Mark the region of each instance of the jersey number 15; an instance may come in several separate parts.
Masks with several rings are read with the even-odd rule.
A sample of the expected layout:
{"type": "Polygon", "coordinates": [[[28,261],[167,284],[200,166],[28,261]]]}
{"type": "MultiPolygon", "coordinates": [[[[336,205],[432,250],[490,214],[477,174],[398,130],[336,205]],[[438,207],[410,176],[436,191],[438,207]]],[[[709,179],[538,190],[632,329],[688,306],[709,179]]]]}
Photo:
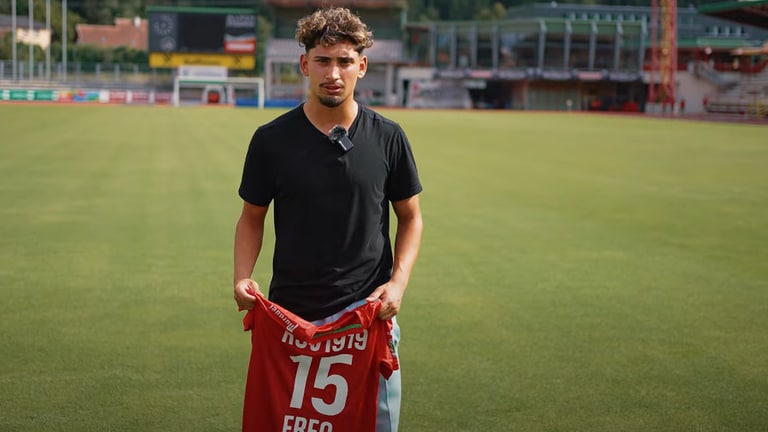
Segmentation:
{"type": "MultiPolygon", "coordinates": [[[[330,404],[325,402],[322,398],[314,397],[311,400],[312,405],[318,413],[329,416],[337,415],[345,408],[348,391],[348,384],[343,376],[336,374],[329,374],[331,366],[335,364],[351,365],[353,357],[351,354],[342,354],[333,356],[320,358],[318,371],[313,384],[314,388],[322,390],[333,385],[336,389],[334,400],[330,404]]],[[[310,370],[314,357],[299,355],[290,357],[292,361],[298,364],[290,406],[292,408],[301,409],[303,402],[310,370]]]]}

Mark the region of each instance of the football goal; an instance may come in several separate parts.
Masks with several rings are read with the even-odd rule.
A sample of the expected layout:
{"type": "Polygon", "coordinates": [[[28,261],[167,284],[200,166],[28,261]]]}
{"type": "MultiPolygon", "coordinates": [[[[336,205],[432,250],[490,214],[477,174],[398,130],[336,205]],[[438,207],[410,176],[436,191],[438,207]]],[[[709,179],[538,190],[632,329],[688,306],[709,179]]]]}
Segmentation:
{"type": "Polygon", "coordinates": [[[264,100],[265,90],[264,79],[260,77],[252,77],[184,76],[178,75],[174,77],[173,90],[173,102],[176,107],[186,104],[220,104],[256,106],[264,109],[264,100]]]}

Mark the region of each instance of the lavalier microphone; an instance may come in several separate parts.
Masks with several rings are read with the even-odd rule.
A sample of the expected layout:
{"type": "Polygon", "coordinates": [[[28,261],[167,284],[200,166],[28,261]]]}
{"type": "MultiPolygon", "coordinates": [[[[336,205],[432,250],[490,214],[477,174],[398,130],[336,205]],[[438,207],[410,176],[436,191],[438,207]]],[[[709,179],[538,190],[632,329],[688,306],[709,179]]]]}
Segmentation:
{"type": "Polygon", "coordinates": [[[329,137],[331,141],[339,146],[345,153],[349,151],[354,145],[349,138],[346,128],[340,125],[338,125],[333,127],[329,134],[329,137]]]}

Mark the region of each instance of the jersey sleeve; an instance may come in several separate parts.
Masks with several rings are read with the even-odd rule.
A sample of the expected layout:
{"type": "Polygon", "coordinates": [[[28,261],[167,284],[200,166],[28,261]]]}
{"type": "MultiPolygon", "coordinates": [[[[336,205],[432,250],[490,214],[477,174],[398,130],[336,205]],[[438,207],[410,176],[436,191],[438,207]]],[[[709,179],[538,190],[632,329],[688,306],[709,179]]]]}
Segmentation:
{"type": "Polygon", "coordinates": [[[382,322],[384,329],[384,333],[383,337],[386,339],[386,343],[381,345],[383,351],[379,365],[379,370],[381,374],[385,379],[389,379],[393,372],[399,369],[399,361],[396,353],[396,349],[393,334],[393,324],[391,320],[389,320],[382,322]]]}

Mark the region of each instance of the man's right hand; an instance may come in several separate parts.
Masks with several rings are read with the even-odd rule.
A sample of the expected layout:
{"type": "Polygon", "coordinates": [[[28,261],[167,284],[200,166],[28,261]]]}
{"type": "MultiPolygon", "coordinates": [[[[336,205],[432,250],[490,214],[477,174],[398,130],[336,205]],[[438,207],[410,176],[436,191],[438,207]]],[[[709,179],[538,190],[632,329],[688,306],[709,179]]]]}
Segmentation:
{"type": "Polygon", "coordinates": [[[247,310],[252,310],[255,306],[255,295],[264,296],[260,291],[258,283],[251,279],[242,279],[235,282],[234,293],[234,299],[238,306],[238,311],[247,310]]]}

